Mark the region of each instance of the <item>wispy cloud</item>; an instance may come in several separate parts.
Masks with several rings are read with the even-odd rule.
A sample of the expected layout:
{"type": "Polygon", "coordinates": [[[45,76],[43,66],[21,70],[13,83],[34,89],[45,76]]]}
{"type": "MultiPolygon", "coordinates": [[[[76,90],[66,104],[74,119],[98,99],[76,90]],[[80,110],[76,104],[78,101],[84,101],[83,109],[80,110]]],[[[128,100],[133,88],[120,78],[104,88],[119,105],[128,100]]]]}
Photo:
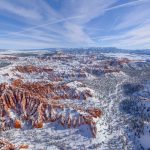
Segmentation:
{"type": "Polygon", "coordinates": [[[144,5],[142,4],[140,5],[139,5],[135,7],[130,9],[128,13],[124,14],[121,21],[116,27],[116,29],[122,29],[137,26],[135,25],[139,25],[150,20],[150,10],[148,4],[147,7],[144,3],[144,5]]]}
{"type": "Polygon", "coordinates": [[[149,31],[150,13],[149,6],[150,8],[150,0],[138,0],[128,1],[126,0],[122,2],[115,0],[64,0],[60,1],[52,0],[28,0],[24,1],[14,0],[13,2],[10,0],[0,0],[0,21],[2,22],[0,25],[1,30],[0,33],[0,42],[3,47],[16,47],[33,48],[34,46],[38,48],[51,47],[63,47],[92,46],[97,45],[101,46],[106,45],[110,45],[122,47],[131,47],[129,48],[142,47],[144,44],[147,48],[150,35],[149,31]],[[6,26],[3,24],[9,24],[6,26]]]}
{"type": "Polygon", "coordinates": [[[111,36],[113,35],[108,36],[98,37],[98,39],[101,39],[106,42],[109,43],[113,44],[114,46],[118,46],[118,47],[135,49],[144,48],[148,48],[150,45],[149,40],[150,42],[150,23],[146,23],[141,25],[140,25],[137,27],[128,31],[125,31],[127,32],[121,34],[115,35],[111,36]]]}
{"type": "Polygon", "coordinates": [[[1,13],[4,13],[6,15],[5,13],[10,13],[8,14],[16,15],[22,17],[26,19],[30,19],[34,20],[41,19],[42,17],[38,11],[34,9],[30,9],[20,6],[17,5],[13,3],[6,0],[1,0],[0,3],[0,9],[1,13]]]}
{"type": "Polygon", "coordinates": [[[133,1],[121,4],[117,5],[114,6],[107,9],[107,11],[109,11],[122,8],[136,6],[146,2],[149,2],[149,0],[133,0],[133,1]]]}
{"type": "Polygon", "coordinates": [[[27,28],[21,31],[13,33],[12,34],[22,33],[28,31],[33,31],[31,30],[35,29],[48,26],[51,25],[57,24],[63,22],[68,21],[74,19],[83,18],[83,15],[78,15],[80,16],[74,16],[60,19],[55,21],[51,21],[44,24],[36,25],[32,27],[27,28]]]}

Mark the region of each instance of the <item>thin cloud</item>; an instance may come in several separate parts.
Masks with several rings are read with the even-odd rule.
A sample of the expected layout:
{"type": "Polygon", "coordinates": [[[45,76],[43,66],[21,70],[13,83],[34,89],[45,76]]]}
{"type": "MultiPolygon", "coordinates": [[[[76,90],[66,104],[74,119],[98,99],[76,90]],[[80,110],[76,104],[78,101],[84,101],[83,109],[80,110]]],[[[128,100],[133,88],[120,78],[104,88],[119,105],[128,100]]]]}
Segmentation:
{"type": "Polygon", "coordinates": [[[60,19],[56,21],[52,22],[51,21],[44,24],[37,25],[29,28],[27,28],[23,30],[18,32],[12,33],[10,34],[14,34],[23,33],[27,31],[32,31],[34,29],[41,28],[39,27],[44,27],[50,25],[56,24],[67,21],[75,19],[81,18],[84,16],[82,15],[78,15],[80,16],[76,16],[65,18],[60,19]]]}
{"type": "Polygon", "coordinates": [[[144,46],[148,46],[147,42],[148,42],[150,33],[148,28],[150,20],[149,0],[135,0],[124,3],[125,2],[114,0],[63,0],[59,2],[59,3],[55,1],[35,0],[30,1],[30,0],[23,1],[15,0],[12,4],[12,0],[0,0],[0,21],[4,24],[10,24],[7,26],[0,24],[1,29],[0,40],[1,46],[3,45],[6,47],[13,47],[13,42],[15,47],[21,47],[32,48],[35,46],[40,48],[43,47],[59,47],[92,46],[97,45],[101,46],[105,45],[128,46],[132,47],[144,46]],[[60,6],[58,7],[55,6],[55,3],[60,6]],[[50,5],[52,1],[53,5],[50,5]]]}
{"type": "Polygon", "coordinates": [[[16,15],[22,17],[26,19],[34,20],[38,20],[42,18],[42,17],[39,12],[34,9],[30,9],[23,7],[19,7],[21,6],[15,5],[15,4],[11,2],[11,3],[6,0],[1,0],[0,3],[0,9],[1,13],[5,12],[9,13],[13,15],[16,15]]]}
{"type": "Polygon", "coordinates": [[[147,2],[149,2],[149,0],[138,0],[134,1],[126,3],[119,5],[114,6],[107,9],[107,11],[109,11],[121,8],[129,7],[134,6],[147,2]]]}

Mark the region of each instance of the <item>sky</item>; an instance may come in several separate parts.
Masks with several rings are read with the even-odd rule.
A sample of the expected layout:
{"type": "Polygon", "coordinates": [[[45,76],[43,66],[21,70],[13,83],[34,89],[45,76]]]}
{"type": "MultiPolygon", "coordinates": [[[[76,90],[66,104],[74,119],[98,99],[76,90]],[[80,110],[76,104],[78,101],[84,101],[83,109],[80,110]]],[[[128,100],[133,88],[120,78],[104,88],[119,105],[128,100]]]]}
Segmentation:
{"type": "Polygon", "coordinates": [[[42,49],[40,48],[79,47],[116,47],[126,49],[150,49],[150,0],[0,0],[0,49],[31,49],[35,48],[42,49]]]}

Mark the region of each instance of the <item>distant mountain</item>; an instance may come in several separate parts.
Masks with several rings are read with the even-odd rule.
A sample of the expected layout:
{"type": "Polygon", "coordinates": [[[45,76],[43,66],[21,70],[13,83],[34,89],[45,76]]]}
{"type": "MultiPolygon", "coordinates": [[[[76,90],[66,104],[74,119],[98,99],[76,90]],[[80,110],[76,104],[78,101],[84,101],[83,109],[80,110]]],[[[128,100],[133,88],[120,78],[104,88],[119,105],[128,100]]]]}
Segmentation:
{"type": "Polygon", "coordinates": [[[91,52],[89,53],[93,52],[92,53],[98,52],[103,53],[128,53],[137,54],[141,54],[150,55],[150,49],[133,50],[121,49],[113,47],[90,47],[88,48],[63,48],[60,50],[67,52],[78,53],[82,53],[80,52],[85,53],[91,52]]]}
{"type": "MultiPolygon", "coordinates": [[[[36,51],[40,50],[39,51],[43,50],[43,51],[45,50],[51,52],[62,51],[72,53],[97,53],[97,52],[104,53],[123,53],[138,54],[150,55],[150,49],[144,49],[136,50],[122,49],[114,47],[89,47],[83,48],[85,47],[81,48],[83,47],[79,48],[51,48],[35,49],[18,49],[18,51],[36,51]]],[[[5,49],[4,49],[0,49],[0,52],[9,51],[5,49]]]]}
{"type": "Polygon", "coordinates": [[[150,55],[150,50],[148,49],[144,49],[146,50],[136,50],[130,51],[130,53],[141,54],[150,55]]]}

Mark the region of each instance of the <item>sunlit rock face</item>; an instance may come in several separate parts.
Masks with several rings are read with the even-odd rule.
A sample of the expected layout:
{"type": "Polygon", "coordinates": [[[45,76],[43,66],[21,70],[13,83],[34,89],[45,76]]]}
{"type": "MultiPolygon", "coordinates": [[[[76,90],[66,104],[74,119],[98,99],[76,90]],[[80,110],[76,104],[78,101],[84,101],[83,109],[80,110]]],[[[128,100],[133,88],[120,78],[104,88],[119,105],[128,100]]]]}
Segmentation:
{"type": "Polygon", "coordinates": [[[56,122],[66,128],[74,128],[78,127],[82,125],[88,125],[94,138],[96,135],[96,124],[93,118],[100,118],[102,114],[101,110],[92,108],[85,108],[87,109],[75,107],[70,105],[68,106],[65,104],[59,104],[59,100],[71,99],[86,100],[87,97],[92,97],[90,91],[86,90],[76,92],[73,88],[65,85],[61,86],[56,85],[47,83],[24,83],[21,79],[13,81],[11,85],[5,83],[0,85],[0,116],[1,120],[0,129],[1,131],[13,128],[42,128],[45,123],[56,122]],[[52,101],[47,101],[50,99],[52,101]]]}

